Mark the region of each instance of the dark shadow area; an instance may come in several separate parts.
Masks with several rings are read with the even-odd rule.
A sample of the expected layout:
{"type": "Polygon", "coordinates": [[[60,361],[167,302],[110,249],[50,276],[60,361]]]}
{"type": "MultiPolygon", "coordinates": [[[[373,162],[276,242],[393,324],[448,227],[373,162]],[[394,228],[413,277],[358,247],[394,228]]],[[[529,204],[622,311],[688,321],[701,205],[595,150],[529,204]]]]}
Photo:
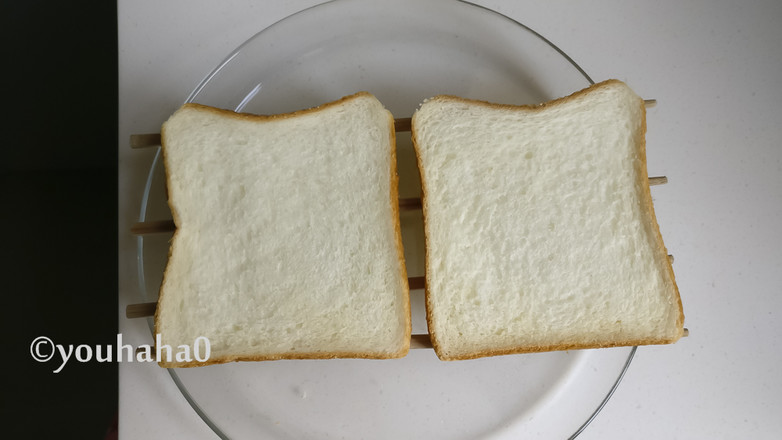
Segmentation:
{"type": "MultiPolygon", "coordinates": [[[[93,1],[80,3],[47,1],[5,2],[3,16],[5,48],[3,80],[7,116],[3,118],[3,147],[0,167],[0,229],[4,241],[0,247],[1,289],[4,299],[3,330],[4,340],[2,411],[5,438],[63,438],[104,439],[112,427],[117,412],[118,396],[117,362],[97,362],[96,346],[115,345],[117,332],[117,113],[117,2],[93,1]],[[55,344],[91,347],[91,361],[77,362],[73,356],[59,373],[52,372],[61,365],[59,353],[50,362],[36,362],[31,353],[31,343],[39,336],[46,336],[55,344]]],[[[51,347],[41,346],[43,356],[51,352],[51,347]]],[[[79,354],[86,359],[88,352],[84,347],[79,354]]]]}

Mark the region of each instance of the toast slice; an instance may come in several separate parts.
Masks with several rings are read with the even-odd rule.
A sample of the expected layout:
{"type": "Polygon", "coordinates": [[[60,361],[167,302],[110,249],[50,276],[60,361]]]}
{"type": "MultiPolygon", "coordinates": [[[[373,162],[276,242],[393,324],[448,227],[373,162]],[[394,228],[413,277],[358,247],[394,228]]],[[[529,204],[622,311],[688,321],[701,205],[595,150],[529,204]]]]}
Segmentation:
{"type": "Polygon", "coordinates": [[[610,80],[554,101],[537,106],[500,105],[441,95],[425,101],[412,117],[413,139],[422,180],[426,243],[426,299],[428,327],[437,356],[444,360],[466,359],[502,354],[616,346],[671,343],[682,337],[684,316],[674,274],[654,215],[646,168],[645,145],[645,103],[623,82],[610,80]]]}
{"type": "Polygon", "coordinates": [[[162,343],[176,350],[181,345],[193,347],[200,336],[209,339],[210,355],[207,361],[159,360],[162,367],[188,367],[228,362],[304,358],[400,358],[408,352],[411,331],[409,294],[400,233],[393,117],[374,96],[362,92],[312,109],[272,116],[242,114],[195,104],[185,104],[164,123],[161,136],[171,210],[177,228],[173,238],[155,315],[155,327],[162,343]]]}

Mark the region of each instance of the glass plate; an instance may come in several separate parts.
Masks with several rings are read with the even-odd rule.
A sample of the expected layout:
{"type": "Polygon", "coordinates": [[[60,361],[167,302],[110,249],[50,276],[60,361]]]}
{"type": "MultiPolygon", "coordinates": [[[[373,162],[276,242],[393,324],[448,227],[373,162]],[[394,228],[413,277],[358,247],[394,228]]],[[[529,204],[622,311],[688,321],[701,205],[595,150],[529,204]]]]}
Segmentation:
{"type": "MultiPolygon", "coordinates": [[[[202,419],[222,438],[320,439],[325,438],[438,438],[457,439],[534,437],[565,438],[577,436],[605,404],[631,362],[635,347],[504,356],[457,362],[440,362],[432,350],[414,350],[400,360],[303,360],[225,364],[192,369],[169,370],[173,380],[202,419]]],[[[362,90],[372,92],[397,117],[409,117],[423,100],[440,93],[510,104],[533,104],[564,96],[592,84],[592,80],[573,60],[540,35],[520,23],[485,8],[454,0],[396,1],[337,0],[301,11],[258,33],[228,56],[186,100],[244,112],[271,114],[312,107],[362,90]]],[[[138,246],[140,288],[146,301],[155,301],[167,258],[169,234],[139,237],[138,246]]],[[[171,219],[165,197],[164,170],[157,154],[149,175],[139,220],[171,219]]],[[[401,220],[409,276],[423,275],[423,230],[420,212],[402,212],[401,220]]],[[[420,185],[409,133],[398,133],[400,197],[419,197],[420,185]]],[[[426,333],[422,290],[412,291],[413,333],[426,333]]]]}

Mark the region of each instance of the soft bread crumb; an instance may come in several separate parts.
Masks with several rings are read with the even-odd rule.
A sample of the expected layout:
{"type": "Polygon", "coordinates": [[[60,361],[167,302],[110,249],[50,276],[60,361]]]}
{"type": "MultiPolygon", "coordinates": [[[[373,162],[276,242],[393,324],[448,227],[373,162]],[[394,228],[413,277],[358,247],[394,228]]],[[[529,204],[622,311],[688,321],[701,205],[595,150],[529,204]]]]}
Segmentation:
{"type": "MultiPolygon", "coordinates": [[[[410,309],[398,221],[393,119],[379,101],[365,92],[311,110],[267,117],[235,113],[194,104],[185,105],[164,124],[162,137],[171,208],[177,226],[159,300],[155,326],[165,345],[191,345],[198,336],[207,336],[211,344],[211,363],[243,360],[350,357],[385,358],[405,356],[409,347],[410,309]]],[[[194,366],[175,362],[163,366],[194,366]]]]}
{"type": "Polygon", "coordinates": [[[536,106],[504,106],[446,96],[435,97],[422,104],[413,117],[412,128],[423,183],[425,223],[427,241],[426,280],[428,325],[438,356],[443,359],[464,359],[496,354],[673,342],[682,335],[683,316],[678,292],[652,208],[645,162],[645,113],[643,101],[620,81],[607,81],[560,100],[536,106]]]}

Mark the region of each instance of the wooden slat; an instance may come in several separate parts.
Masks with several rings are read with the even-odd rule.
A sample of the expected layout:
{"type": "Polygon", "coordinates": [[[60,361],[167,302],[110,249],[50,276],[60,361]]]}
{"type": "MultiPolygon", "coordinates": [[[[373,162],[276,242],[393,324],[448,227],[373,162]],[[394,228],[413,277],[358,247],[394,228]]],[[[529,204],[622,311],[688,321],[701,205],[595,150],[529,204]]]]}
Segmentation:
{"type": "Polygon", "coordinates": [[[658,176],[654,177],[649,177],[649,185],[651,186],[660,185],[668,183],[668,178],[665,176],[658,176]]]}
{"type": "MultiPolygon", "coordinates": [[[[136,235],[141,235],[157,233],[172,232],[176,229],[173,220],[160,220],[158,221],[152,221],[138,222],[131,226],[131,232],[136,235]]],[[[399,199],[399,210],[414,210],[422,208],[422,203],[420,198],[403,198],[399,199]]],[[[649,177],[649,186],[666,184],[668,180],[666,176],[657,176],[655,177],[649,177]]]]}
{"type": "Polygon", "coordinates": [[[425,285],[425,279],[422,275],[417,277],[409,277],[408,279],[409,289],[412,290],[424,289],[425,285]]]}
{"type": "Polygon", "coordinates": [[[411,119],[413,118],[396,118],[394,122],[395,131],[398,132],[407,132],[411,131],[411,119]]]}
{"type": "MultiPolygon", "coordinates": [[[[157,302],[150,302],[146,303],[129,304],[126,308],[126,318],[141,318],[155,315],[154,314],[157,306],[157,302]]],[[[409,277],[408,282],[410,290],[423,289],[425,284],[425,278],[421,276],[419,277],[409,277]]]]}
{"type": "MultiPolygon", "coordinates": [[[[131,148],[136,149],[152,147],[156,147],[161,145],[161,135],[158,133],[148,133],[146,134],[134,134],[130,135],[130,144],[131,148]]],[[[409,132],[411,129],[411,118],[396,118],[394,122],[394,127],[396,132],[409,132]]]]}
{"type": "Polygon", "coordinates": [[[160,221],[152,221],[138,222],[131,226],[131,232],[135,235],[142,235],[155,233],[172,232],[177,228],[173,220],[162,220],[160,221]]]}
{"type": "Polygon", "coordinates": [[[130,136],[130,146],[135,149],[142,148],[152,147],[156,146],[160,146],[161,142],[161,135],[158,133],[152,133],[148,134],[134,134],[130,136]]]}
{"type": "Polygon", "coordinates": [[[410,344],[410,349],[431,349],[432,345],[431,340],[429,334],[412,334],[410,344]]]}
{"type": "Polygon", "coordinates": [[[131,304],[126,307],[126,318],[130,318],[130,319],[146,317],[154,315],[156,310],[157,304],[156,302],[145,303],[131,304]]]}
{"type": "Polygon", "coordinates": [[[399,206],[400,210],[407,210],[422,209],[422,202],[420,198],[399,198],[399,206]]]}

